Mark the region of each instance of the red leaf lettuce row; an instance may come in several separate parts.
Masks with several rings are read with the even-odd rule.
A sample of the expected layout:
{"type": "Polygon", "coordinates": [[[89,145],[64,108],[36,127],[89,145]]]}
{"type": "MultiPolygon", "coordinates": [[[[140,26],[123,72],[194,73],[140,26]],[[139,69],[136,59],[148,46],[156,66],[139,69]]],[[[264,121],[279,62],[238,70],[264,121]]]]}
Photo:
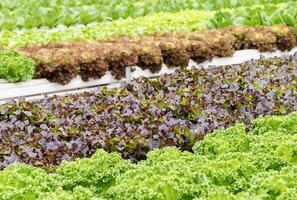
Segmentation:
{"type": "Polygon", "coordinates": [[[154,73],[160,71],[163,62],[169,67],[186,67],[191,58],[198,63],[208,60],[210,60],[216,56],[221,57],[232,56],[235,50],[244,49],[258,49],[262,51],[289,50],[296,46],[296,29],[282,25],[277,25],[270,27],[261,26],[249,27],[228,27],[223,29],[213,30],[206,30],[193,32],[161,33],[162,34],[155,33],[148,36],[120,36],[93,42],[84,40],[72,42],[56,43],[45,45],[35,45],[29,46],[19,49],[20,52],[28,56],[36,61],[36,67],[35,78],[46,78],[51,81],[66,85],[79,74],[85,82],[92,78],[101,78],[108,70],[113,74],[117,80],[125,77],[125,67],[134,66],[138,66],[143,69],[148,69],[154,73]]]}

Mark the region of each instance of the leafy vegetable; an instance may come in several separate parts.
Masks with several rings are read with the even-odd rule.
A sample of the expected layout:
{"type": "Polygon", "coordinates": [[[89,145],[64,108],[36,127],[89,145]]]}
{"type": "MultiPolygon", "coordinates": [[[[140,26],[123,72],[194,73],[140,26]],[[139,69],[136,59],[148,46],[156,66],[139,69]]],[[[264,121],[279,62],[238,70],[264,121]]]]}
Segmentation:
{"type": "Polygon", "coordinates": [[[14,51],[0,50],[0,78],[6,79],[10,82],[18,82],[27,80],[31,78],[34,74],[35,64],[33,60],[29,58],[14,51]]]}
{"type": "Polygon", "coordinates": [[[290,1],[285,4],[280,4],[276,5],[270,4],[260,6],[248,7],[244,7],[236,8],[232,10],[222,10],[216,11],[214,15],[207,22],[208,27],[213,28],[219,28],[231,25],[269,25],[269,26],[277,24],[287,24],[285,25],[296,27],[297,13],[297,3],[294,1],[290,1]]]}
{"type": "Polygon", "coordinates": [[[12,199],[19,200],[24,199],[29,200],[33,200],[42,194],[53,191],[58,185],[58,182],[55,181],[55,176],[49,176],[44,170],[27,166],[23,164],[17,164],[15,165],[10,165],[7,169],[0,173],[0,200],[7,200],[12,199]]]}
{"type": "Polygon", "coordinates": [[[92,191],[96,193],[104,192],[111,186],[114,184],[115,180],[119,175],[132,168],[132,165],[127,161],[122,159],[119,154],[113,153],[109,154],[102,150],[98,150],[92,157],[91,159],[84,159],[78,160],[74,162],[65,162],[60,165],[56,172],[57,176],[61,177],[61,181],[64,189],[67,190],[72,190],[78,186],[86,187],[92,191]]]}

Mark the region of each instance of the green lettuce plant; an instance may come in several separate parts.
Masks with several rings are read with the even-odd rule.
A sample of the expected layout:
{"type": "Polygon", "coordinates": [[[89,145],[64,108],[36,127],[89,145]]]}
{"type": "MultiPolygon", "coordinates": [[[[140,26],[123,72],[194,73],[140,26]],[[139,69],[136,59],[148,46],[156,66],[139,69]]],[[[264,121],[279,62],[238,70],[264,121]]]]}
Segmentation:
{"type": "Polygon", "coordinates": [[[18,82],[27,80],[33,77],[34,74],[35,64],[33,60],[25,56],[18,53],[18,52],[7,50],[1,50],[0,53],[0,78],[2,78],[10,82],[18,82]]]}

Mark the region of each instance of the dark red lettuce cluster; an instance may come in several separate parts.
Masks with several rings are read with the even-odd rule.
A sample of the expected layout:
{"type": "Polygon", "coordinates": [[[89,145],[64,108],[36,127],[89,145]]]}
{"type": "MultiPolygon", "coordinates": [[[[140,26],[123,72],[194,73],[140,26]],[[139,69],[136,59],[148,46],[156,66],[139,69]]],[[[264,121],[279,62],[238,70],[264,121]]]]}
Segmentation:
{"type": "Polygon", "coordinates": [[[160,34],[156,33],[148,36],[121,36],[99,41],[79,41],[63,43],[57,43],[46,45],[36,45],[25,47],[18,50],[35,60],[37,64],[36,69],[35,78],[47,78],[48,80],[62,84],[68,84],[76,75],[80,75],[85,82],[91,78],[100,78],[109,70],[118,79],[124,78],[125,74],[125,67],[134,66],[138,66],[143,69],[148,69],[153,72],[158,72],[161,68],[163,63],[170,67],[187,66],[190,58],[199,63],[209,60],[216,56],[222,57],[227,56],[231,56],[236,50],[243,49],[258,49],[262,51],[289,50],[296,46],[296,29],[282,25],[268,27],[263,26],[247,27],[231,27],[215,30],[207,30],[192,32],[164,33],[160,34]]]}
{"type": "Polygon", "coordinates": [[[202,138],[206,134],[218,128],[223,128],[233,125],[237,122],[243,122],[249,125],[252,120],[259,116],[274,114],[285,114],[297,110],[297,55],[289,57],[254,60],[242,64],[216,67],[211,67],[207,69],[178,70],[173,74],[164,76],[151,80],[144,78],[137,79],[130,84],[117,89],[100,88],[96,92],[62,97],[52,97],[36,102],[13,102],[0,106],[0,169],[13,162],[22,162],[32,165],[52,170],[64,160],[72,160],[78,157],[86,157],[92,155],[99,147],[109,151],[119,151],[124,158],[134,161],[145,159],[147,152],[153,149],[168,146],[176,146],[183,150],[191,150],[194,142],[202,138]]]}

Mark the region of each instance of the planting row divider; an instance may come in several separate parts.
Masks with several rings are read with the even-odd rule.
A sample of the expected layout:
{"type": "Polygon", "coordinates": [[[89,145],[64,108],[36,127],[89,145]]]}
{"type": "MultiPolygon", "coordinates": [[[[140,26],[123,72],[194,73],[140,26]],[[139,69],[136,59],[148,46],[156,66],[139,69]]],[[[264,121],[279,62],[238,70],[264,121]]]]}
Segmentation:
{"type": "Polygon", "coordinates": [[[128,85],[130,83],[132,78],[131,71],[131,67],[126,67],[125,70],[125,80],[128,85]]]}

